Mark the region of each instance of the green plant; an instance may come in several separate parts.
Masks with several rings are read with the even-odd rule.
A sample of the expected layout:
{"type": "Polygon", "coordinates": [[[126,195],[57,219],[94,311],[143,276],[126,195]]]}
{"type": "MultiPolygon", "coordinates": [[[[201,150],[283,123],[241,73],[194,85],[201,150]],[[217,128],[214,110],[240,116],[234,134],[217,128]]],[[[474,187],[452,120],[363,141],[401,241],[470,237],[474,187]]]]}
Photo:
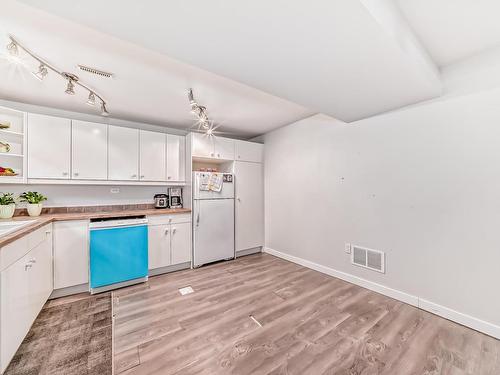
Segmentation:
{"type": "Polygon", "coordinates": [[[0,194],[0,205],[6,205],[15,204],[15,200],[13,194],[11,193],[4,193],[0,194]]]}
{"type": "Polygon", "coordinates": [[[42,202],[43,201],[47,200],[47,198],[41,194],[37,192],[23,192],[20,196],[22,202],[26,202],[30,204],[38,204],[42,202]]]}

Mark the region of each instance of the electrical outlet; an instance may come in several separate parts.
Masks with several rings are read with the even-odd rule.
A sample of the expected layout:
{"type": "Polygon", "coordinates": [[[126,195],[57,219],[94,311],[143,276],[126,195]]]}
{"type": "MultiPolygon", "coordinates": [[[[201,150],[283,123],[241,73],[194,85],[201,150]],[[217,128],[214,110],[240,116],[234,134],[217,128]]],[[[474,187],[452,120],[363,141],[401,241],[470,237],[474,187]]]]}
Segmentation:
{"type": "Polygon", "coordinates": [[[345,251],[347,254],[351,254],[351,244],[349,243],[345,243],[345,251]]]}
{"type": "Polygon", "coordinates": [[[111,188],[110,191],[112,194],[116,194],[120,193],[120,189],[118,188],[111,188]]]}

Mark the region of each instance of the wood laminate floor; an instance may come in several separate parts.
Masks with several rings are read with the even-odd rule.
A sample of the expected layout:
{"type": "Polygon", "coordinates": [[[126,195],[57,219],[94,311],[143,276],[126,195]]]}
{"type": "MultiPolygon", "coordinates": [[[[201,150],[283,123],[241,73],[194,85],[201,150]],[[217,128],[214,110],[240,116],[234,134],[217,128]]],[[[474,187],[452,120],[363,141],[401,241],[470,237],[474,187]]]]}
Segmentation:
{"type": "Polygon", "coordinates": [[[252,375],[263,374],[396,374],[443,374],[500,375],[500,341],[387,297],[269,255],[258,254],[193,270],[187,270],[153,278],[147,283],[113,292],[114,326],[115,374],[183,374],[222,374],[252,375]],[[181,297],[178,288],[192,286],[195,292],[181,297]]]}

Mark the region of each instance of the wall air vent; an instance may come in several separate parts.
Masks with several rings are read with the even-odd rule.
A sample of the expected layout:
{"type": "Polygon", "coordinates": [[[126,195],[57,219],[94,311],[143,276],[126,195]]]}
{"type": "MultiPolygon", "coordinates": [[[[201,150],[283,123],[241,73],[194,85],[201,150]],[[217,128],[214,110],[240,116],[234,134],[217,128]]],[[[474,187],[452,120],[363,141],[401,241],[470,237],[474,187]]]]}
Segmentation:
{"type": "Polygon", "coordinates": [[[385,253],[381,251],[365,248],[358,246],[353,245],[351,255],[351,262],[352,264],[382,273],[385,273],[385,253]]]}
{"type": "Polygon", "coordinates": [[[113,77],[113,73],[111,73],[99,70],[98,69],[82,65],[78,65],[78,68],[81,70],[91,74],[99,76],[105,78],[111,78],[113,77]]]}

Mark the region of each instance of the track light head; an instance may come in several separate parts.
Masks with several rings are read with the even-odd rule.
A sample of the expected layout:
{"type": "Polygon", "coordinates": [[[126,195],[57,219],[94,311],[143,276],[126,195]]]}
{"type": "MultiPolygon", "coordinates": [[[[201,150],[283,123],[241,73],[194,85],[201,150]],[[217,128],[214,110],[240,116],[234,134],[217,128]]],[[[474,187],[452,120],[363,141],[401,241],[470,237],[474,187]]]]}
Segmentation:
{"type": "Polygon", "coordinates": [[[32,73],[35,77],[41,81],[43,80],[48,73],[48,70],[46,66],[42,63],[40,63],[38,71],[32,73]]]}
{"type": "Polygon", "coordinates": [[[105,117],[109,116],[109,112],[107,111],[106,104],[107,103],[103,102],[101,104],[101,115],[103,116],[107,116],[105,117]]]}
{"type": "Polygon", "coordinates": [[[65,92],[66,94],[71,95],[75,95],[74,86],[74,84],[72,80],[70,79],[68,79],[67,88],[65,92]]]}
{"type": "Polygon", "coordinates": [[[15,43],[12,39],[11,42],[6,46],[7,50],[11,56],[18,56],[19,54],[19,49],[17,43],[15,43]]]}
{"type": "Polygon", "coordinates": [[[88,98],[87,102],[86,103],[91,106],[94,106],[95,104],[96,99],[95,98],[95,94],[92,92],[90,92],[88,98]]]}

